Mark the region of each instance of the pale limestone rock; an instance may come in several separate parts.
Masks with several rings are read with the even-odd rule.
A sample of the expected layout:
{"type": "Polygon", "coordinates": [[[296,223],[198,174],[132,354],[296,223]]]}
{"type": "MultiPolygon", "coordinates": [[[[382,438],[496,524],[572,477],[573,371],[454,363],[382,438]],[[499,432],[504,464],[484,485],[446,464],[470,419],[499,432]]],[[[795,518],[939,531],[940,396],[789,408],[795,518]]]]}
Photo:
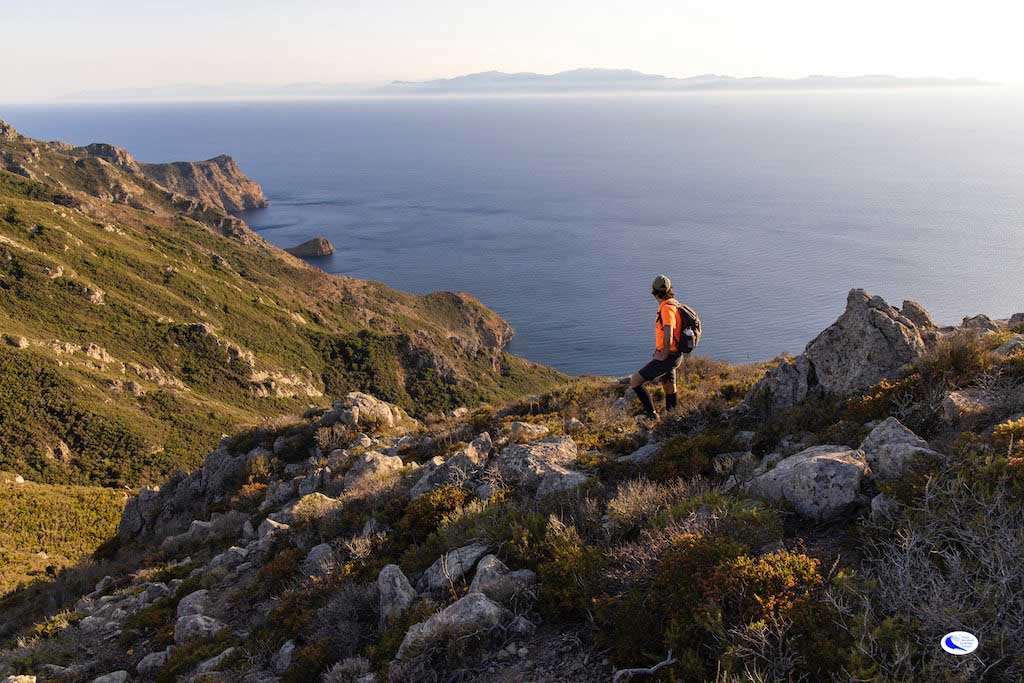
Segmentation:
{"type": "Polygon", "coordinates": [[[786,500],[800,515],[816,521],[825,520],[842,511],[857,500],[860,485],[868,470],[863,452],[843,446],[824,445],[808,449],[784,459],[772,469],[747,482],[744,487],[747,492],[755,497],[777,503],[786,500]]]}

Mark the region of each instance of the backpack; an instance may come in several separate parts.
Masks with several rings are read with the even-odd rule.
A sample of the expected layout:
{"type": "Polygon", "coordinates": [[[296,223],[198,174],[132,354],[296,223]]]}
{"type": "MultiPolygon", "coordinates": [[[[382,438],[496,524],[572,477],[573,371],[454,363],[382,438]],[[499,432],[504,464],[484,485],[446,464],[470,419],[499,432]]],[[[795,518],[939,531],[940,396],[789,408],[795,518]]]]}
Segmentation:
{"type": "Polygon", "coordinates": [[[680,319],[680,327],[681,331],[679,344],[681,352],[689,354],[698,346],[702,331],[702,327],[700,319],[697,313],[690,307],[682,303],[676,302],[678,312],[680,319]],[[682,332],[686,330],[691,330],[694,335],[690,337],[682,332]],[[692,338],[692,344],[690,342],[692,338]]]}

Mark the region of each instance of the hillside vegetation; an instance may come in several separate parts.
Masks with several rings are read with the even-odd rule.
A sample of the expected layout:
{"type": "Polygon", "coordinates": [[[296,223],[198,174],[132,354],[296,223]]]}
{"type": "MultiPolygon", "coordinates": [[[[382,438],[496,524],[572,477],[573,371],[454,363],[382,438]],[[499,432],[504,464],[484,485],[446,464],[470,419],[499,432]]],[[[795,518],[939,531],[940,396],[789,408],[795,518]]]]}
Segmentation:
{"type": "Polygon", "coordinates": [[[36,484],[31,482],[15,482],[16,475],[0,472],[0,593],[5,593],[29,581],[50,581],[60,571],[88,559],[96,549],[115,532],[128,492],[92,487],[36,484]]]}
{"type": "Polygon", "coordinates": [[[730,683],[829,681],[1009,682],[1024,677],[1024,545],[1019,529],[1024,522],[1024,314],[1002,322],[975,315],[957,326],[937,327],[913,301],[899,309],[855,289],[842,316],[796,357],[743,367],[692,357],[682,370],[680,410],[648,430],[623,384],[593,379],[571,381],[547,393],[454,417],[417,423],[402,409],[364,394],[351,394],[331,409],[237,433],[205,457],[202,468],[143,491],[126,506],[117,535],[89,562],[9,596],[2,605],[6,635],[22,634],[0,658],[10,673],[52,675],[56,680],[89,681],[102,674],[154,681],[543,681],[646,680],[730,683]],[[968,630],[981,638],[977,652],[958,658],[939,649],[939,639],[952,630],[968,630]]]}
{"type": "Polygon", "coordinates": [[[197,165],[138,164],[126,151],[104,144],[81,148],[29,139],[0,123],[0,467],[39,482],[136,486],[161,481],[180,467],[194,468],[222,434],[304,410],[355,390],[369,391],[420,416],[550,387],[563,378],[556,372],[504,354],[512,329],[468,294],[439,293],[421,297],[398,292],[381,284],[328,275],[270,245],[223,209],[261,205],[263,192],[225,156],[197,165]]]}

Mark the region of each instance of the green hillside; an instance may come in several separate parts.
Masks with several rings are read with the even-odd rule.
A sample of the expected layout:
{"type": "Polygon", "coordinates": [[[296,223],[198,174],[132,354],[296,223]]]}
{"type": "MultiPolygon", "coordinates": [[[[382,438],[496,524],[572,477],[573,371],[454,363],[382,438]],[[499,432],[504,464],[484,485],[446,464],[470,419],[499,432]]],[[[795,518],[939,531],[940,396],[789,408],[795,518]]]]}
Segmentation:
{"type": "Polygon", "coordinates": [[[136,485],[160,480],[180,467],[193,468],[225,432],[299,411],[352,390],[365,390],[396,403],[418,416],[546,388],[559,379],[558,373],[504,354],[512,329],[468,294],[439,293],[421,297],[398,292],[381,284],[325,274],[271,246],[219,207],[169,192],[139,173],[129,155],[108,145],[82,148],[30,140],[0,123],[0,209],[0,466],[34,481],[136,485]]]}

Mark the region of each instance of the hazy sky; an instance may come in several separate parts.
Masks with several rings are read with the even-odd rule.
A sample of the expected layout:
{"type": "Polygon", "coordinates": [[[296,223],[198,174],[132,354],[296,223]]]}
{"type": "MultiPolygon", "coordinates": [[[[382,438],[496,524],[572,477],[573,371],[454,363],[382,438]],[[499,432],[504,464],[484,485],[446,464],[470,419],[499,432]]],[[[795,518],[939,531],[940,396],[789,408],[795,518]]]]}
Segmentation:
{"type": "Polygon", "coordinates": [[[194,83],[370,82],[397,79],[418,80],[488,70],[551,72],[578,67],[630,68],[679,77],[703,73],[796,77],[810,74],[851,75],[886,73],[902,76],[969,76],[1014,83],[1024,82],[1024,4],[1018,0],[643,0],[612,2],[597,0],[380,0],[329,2],[325,0],[0,0],[0,40],[6,64],[0,70],[0,101],[39,100],[84,90],[194,83]]]}

